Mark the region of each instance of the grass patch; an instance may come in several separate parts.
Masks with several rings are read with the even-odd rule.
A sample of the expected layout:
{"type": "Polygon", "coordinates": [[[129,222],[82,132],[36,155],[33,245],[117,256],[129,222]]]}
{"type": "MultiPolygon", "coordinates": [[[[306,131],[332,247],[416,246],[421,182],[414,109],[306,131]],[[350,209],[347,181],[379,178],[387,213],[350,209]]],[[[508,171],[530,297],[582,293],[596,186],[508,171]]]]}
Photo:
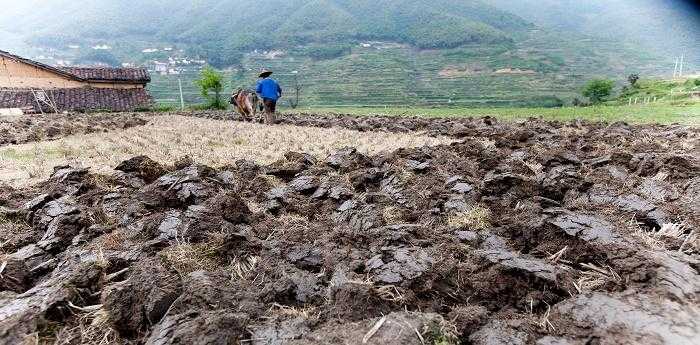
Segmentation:
{"type": "Polygon", "coordinates": [[[459,340],[457,336],[457,331],[455,326],[450,322],[446,320],[442,319],[440,322],[427,326],[428,330],[424,330],[425,343],[435,345],[454,345],[459,344],[459,340]]]}
{"type": "Polygon", "coordinates": [[[633,86],[625,85],[617,99],[617,103],[622,105],[629,104],[630,100],[644,103],[645,101],[654,102],[660,102],[668,104],[684,105],[691,105],[699,103],[692,95],[695,93],[700,92],[699,79],[690,79],[682,80],[644,79],[640,80],[633,86]]]}
{"type": "Polygon", "coordinates": [[[94,345],[120,344],[125,342],[119,335],[118,331],[114,329],[110,323],[109,314],[102,308],[94,310],[88,309],[84,311],[72,307],[71,311],[75,317],[64,325],[56,322],[49,322],[41,328],[39,333],[31,336],[29,341],[33,341],[38,344],[71,344],[94,345]]]}
{"type": "Polygon", "coordinates": [[[174,268],[182,277],[192,272],[200,270],[214,271],[220,265],[216,258],[216,247],[207,243],[193,244],[186,243],[175,245],[167,248],[160,252],[160,256],[166,264],[174,268]]]}
{"type": "Polygon", "coordinates": [[[478,206],[472,206],[465,211],[457,212],[448,216],[447,222],[450,227],[455,228],[464,228],[475,231],[484,230],[490,227],[491,211],[483,206],[476,205],[478,206]]]}
{"type": "Polygon", "coordinates": [[[49,149],[44,149],[38,146],[34,146],[34,150],[18,150],[14,148],[9,148],[0,150],[0,161],[5,160],[11,160],[21,162],[27,162],[35,160],[38,157],[49,158],[66,157],[68,152],[64,148],[60,147],[53,148],[49,149]]]}

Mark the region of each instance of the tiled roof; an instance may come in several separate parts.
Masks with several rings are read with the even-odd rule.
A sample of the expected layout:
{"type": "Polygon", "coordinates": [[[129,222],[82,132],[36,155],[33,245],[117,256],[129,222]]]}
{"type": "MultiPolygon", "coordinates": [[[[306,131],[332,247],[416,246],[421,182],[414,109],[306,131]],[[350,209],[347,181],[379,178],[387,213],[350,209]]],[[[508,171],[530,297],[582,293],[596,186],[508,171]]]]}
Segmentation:
{"type": "MultiPolygon", "coordinates": [[[[94,111],[98,110],[115,111],[131,111],[140,108],[151,106],[152,100],[146,89],[142,88],[121,89],[107,88],[82,87],[80,88],[57,89],[45,90],[46,94],[56,105],[59,111],[94,111]]],[[[0,108],[17,108],[32,107],[39,113],[39,107],[31,91],[20,89],[0,88],[0,108]]],[[[52,111],[49,107],[42,105],[42,110],[47,113],[52,111]]]]}
{"type": "Polygon", "coordinates": [[[82,79],[93,81],[103,81],[108,82],[112,81],[123,82],[131,82],[146,83],[151,81],[150,76],[145,68],[101,68],[66,67],[60,69],[65,71],[82,79]]]}
{"type": "Polygon", "coordinates": [[[51,66],[25,58],[0,50],[0,55],[24,63],[76,80],[81,81],[129,83],[147,83],[151,80],[146,68],[111,68],[97,67],[93,68],[71,67],[64,67],[60,68],[51,66]]]}

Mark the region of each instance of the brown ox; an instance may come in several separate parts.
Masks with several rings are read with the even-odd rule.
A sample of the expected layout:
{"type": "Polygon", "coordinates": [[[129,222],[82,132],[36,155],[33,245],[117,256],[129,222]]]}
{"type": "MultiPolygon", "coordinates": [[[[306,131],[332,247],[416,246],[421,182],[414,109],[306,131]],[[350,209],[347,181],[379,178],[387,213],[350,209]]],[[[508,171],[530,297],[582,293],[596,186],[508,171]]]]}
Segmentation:
{"type": "Polygon", "coordinates": [[[256,93],[248,90],[239,89],[232,94],[230,102],[241,116],[244,121],[248,121],[255,120],[255,118],[260,101],[256,93]]]}

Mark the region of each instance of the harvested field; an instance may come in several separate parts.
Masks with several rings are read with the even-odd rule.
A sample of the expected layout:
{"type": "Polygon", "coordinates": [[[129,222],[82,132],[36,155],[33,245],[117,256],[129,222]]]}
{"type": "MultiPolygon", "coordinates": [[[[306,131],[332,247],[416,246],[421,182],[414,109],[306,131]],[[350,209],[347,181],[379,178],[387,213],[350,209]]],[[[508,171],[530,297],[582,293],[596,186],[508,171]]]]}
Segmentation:
{"type": "Polygon", "coordinates": [[[625,124],[555,123],[532,120],[515,124],[486,119],[441,120],[328,118],[329,124],[306,117],[288,117],[286,122],[394,132],[420,131],[459,138],[459,142],[369,154],[346,147],[324,157],[289,151],[271,163],[230,159],[214,168],[189,160],[163,164],[142,156],[122,161],[108,177],[86,169],[59,166],[45,182],[0,192],[0,340],[5,343],[124,344],[695,344],[700,335],[700,154],[700,131],[680,126],[630,126],[625,124]]]}
{"type": "Polygon", "coordinates": [[[166,164],[187,156],[202,164],[217,166],[231,164],[239,159],[254,160],[259,163],[268,164],[280,158],[288,150],[301,151],[323,158],[332,152],[346,146],[352,146],[364,153],[378,153],[382,151],[392,151],[402,147],[410,147],[448,143],[452,140],[410,134],[368,133],[360,135],[354,131],[339,129],[322,129],[292,126],[270,126],[178,116],[154,116],[149,118],[149,124],[122,130],[64,137],[57,140],[29,144],[0,147],[0,180],[15,186],[25,185],[47,179],[53,171],[53,166],[70,164],[76,167],[91,167],[95,172],[108,173],[122,161],[137,155],[146,155],[159,162],[166,164]]]}
{"type": "Polygon", "coordinates": [[[105,132],[116,129],[125,129],[146,124],[145,120],[137,114],[131,113],[116,114],[112,113],[104,114],[58,114],[15,116],[0,116],[0,147],[5,145],[52,140],[71,135],[87,133],[105,132]]]}

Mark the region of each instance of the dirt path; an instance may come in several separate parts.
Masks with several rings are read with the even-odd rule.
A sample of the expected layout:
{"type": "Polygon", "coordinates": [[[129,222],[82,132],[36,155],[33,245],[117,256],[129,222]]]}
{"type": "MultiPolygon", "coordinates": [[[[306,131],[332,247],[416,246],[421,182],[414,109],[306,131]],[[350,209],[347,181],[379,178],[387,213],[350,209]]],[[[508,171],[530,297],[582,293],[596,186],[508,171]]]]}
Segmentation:
{"type": "Polygon", "coordinates": [[[393,124],[437,134],[458,129],[463,142],[406,149],[370,156],[347,147],[323,159],[292,152],[266,166],[243,160],[215,169],[184,160],[167,166],[141,156],[121,163],[115,176],[107,177],[79,169],[57,168],[49,180],[33,187],[0,190],[0,241],[4,253],[0,281],[0,343],[62,340],[66,343],[251,344],[693,344],[700,336],[698,301],[700,294],[700,167],[697,131],[681,127],[546,123],[534,120],[516,124],[480,119],[453,121],[331,119],[340,127],[371,125],[375,129],[398,131],[393,124]]]}

